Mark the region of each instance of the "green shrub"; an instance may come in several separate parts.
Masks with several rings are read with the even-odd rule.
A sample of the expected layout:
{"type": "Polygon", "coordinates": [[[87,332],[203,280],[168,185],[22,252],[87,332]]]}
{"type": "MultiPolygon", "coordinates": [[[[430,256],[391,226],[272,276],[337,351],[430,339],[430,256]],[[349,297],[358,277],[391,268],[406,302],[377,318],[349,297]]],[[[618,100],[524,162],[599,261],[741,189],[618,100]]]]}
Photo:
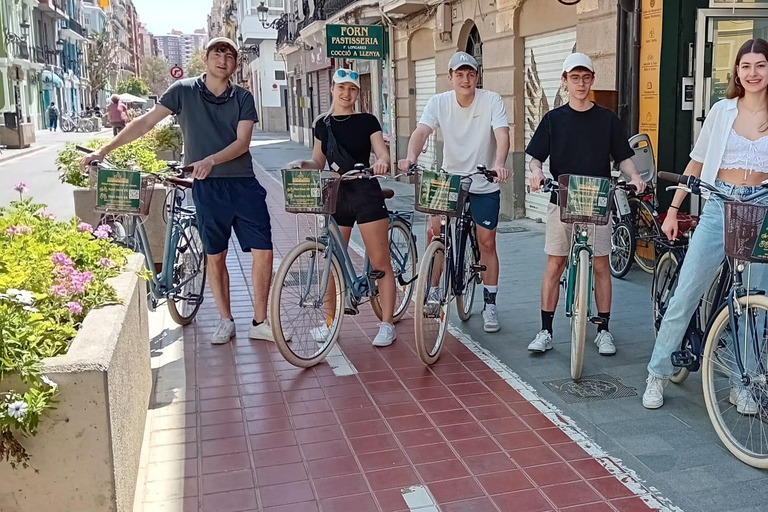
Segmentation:
{"type": "Polygon", "coordinates": [[[166,124],[160,125],[152,129],[147,135],[153,139],[153,144],[155,151],[159,151],[170,150],[176,153],[180,153],[182,146],[182,137],[180,129],[176,126],[170,123],[166,124]]]}
{"type": "Polygon", "coordinates": [[[46,211],[44,206],[22,198],[27,186],[20,182],[15,188],[21,198],[0,210],[0,380],[11,374],[19,375],[23,388],[0,393],[0,460],[8,461],[14,467],[28,467],[29,456],[16,437],[35,435],[43,413],[56,403],[57,385],[41,373],[41,359],[65,354],[89,310],[117,300],[116,291],[106,283],[106,279],[117,275],[124,266],[129,251],[109,242],[105,228],[93,228],[76,220],[58,221],[46,211]]]}

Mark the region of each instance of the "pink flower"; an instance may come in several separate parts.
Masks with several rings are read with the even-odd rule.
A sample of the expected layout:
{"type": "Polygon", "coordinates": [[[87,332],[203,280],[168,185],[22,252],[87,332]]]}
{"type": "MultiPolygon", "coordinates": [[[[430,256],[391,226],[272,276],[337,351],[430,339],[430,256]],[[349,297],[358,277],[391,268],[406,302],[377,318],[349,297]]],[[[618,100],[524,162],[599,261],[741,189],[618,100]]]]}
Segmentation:
{"type": "Polygon", "coordinates": [[[67,306],[70,313],[71,314],[78,314],[82,313],[83,310],[81,304],[77,302],[71,301],[72,302],[67,302],[66,305],[67,306]]]}
{"type": "Polygon", "coordinates": [[[114,261],[108,258],[101,258],[99,262],[99,265],[105,268],[113,268],[116,264],[114,261]]]}
{"type": "Polygon", "coordinates": [[[20,233],[19,228],[19,226],[8,226],[6,229],[6,233],[10,235],[15,235],[20,233]]]}
{"type": "Polygon", "coordinates": [[[68,291],[66,287],[62,285],[59,284],[51,286],[50,290],[52,294],[60,296],[64,296],[68,295],[68,291]]]}
{"type": "Polygon", "coordinates": [[[18,226],[18,232],[21,234],[31,234],[33,231],[32,227],[28,226],[18,226]]]}
{"type": "Polygon", "coordinates": [[[93,233],[94,236],[99,239],[106,239],[112,231],[111,227],[107,225],[100,225],[93,233]]]}
{"type": "Polygon", "coordinates": [[[60,266],[70,266],[70,267],[74,265],[73,261],[65,254],[61,252],[52,253],[51,260],[55,265],[60,266]]]}
{"type": "Polygon", "coordinates": [[[49,219],[47,220],[53,219],[55,218],[54,214],[50,212],[45,209],[40,209],[42,210],[38,210],[37,214],[43,219],[49,219]]]}
{"type": "Polygon", "coordinates": [[[85,232],[93,232],[93,228],[90,224],[83,222],[82,222],[78,224],[77,229],[78,231],[85,232]]]}
{"type": "Polygon", "coordinates": [[[24,182],[19,182],[14,186],[13,190],[19,193],[19,194],[23,194],[24,192],[28,191],[27,184],[24,182]]]}

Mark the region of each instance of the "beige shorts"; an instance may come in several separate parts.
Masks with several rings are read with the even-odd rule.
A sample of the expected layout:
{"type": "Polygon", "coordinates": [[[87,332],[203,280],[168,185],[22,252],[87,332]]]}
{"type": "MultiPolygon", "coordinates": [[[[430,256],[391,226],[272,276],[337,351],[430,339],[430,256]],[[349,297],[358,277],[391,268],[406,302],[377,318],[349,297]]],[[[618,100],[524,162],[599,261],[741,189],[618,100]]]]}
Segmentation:
{"type": "MultiPolygon", "coordinates": [[[[563,224],[560,220],[560,216],[559,207],[550,203],[548,206],[548,210],[546,230],[545,253],[551,256],[568,256],[570,251],[573,228],[573,224],[563,224]]],[[[590,226],[589,231],[589,239],[594,251],[595,257],[609,256],[611,252],[611,223],[603,226],[590,226]]]]}

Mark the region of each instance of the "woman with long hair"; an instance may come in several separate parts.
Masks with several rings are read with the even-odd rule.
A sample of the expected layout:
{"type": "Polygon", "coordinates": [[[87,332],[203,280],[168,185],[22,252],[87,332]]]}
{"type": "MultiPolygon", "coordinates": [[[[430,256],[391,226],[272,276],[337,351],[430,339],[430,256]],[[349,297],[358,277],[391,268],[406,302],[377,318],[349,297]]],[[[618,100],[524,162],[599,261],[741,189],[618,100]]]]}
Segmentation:
{"type": "MultiPolygon", "coordinates": [[[[295,161],[287,164],[287,168],[324,169],[327,162],[331,170],[342,174],[353,169],[355,164],[369,165],[371,152],[375,154],[376,160],[371,167],[375,175],[385,175],[390,169],[389,152],[385,143],[379,121],[372,114],[355,112],[355,104],[359,96],[360,86],[358,73],[347,69],[339,69],[333,74],[332,101],[331,109],[315,121],[313,154],[311,160],[295,161]],[[333,143],[329,144],[329,139],[334,139],[346,155],[334,150],[333,143]]],[[[358,224],[372,268],[385,272],[384,278],[377,280],[382,310],[382,321],[379,325],[379,331],[372,344],[381,347],[391,345],[396,338],[393,317],[396,290],[389,252],[388,233],[389,217],[381,187],[376,179],[357,179],[342,182],[339,189],[336,212],[333,216],[340,229],[344,242],[348,244],[354,224],[358,224]]],[[[315,327],[312,333],[316,341],[324,341],[330,331],[329,325],[315,327]]],[[[334,290],[330,289],[328,295],[332,297],[334,290]]]]}
{"type": "MultiPolygon", "coordinates": [[[[752,39],[743,44],[738,52],[725,99],[713,105],[707,117],[684,174],[696,176],[728,195],[745,197],[758,191],[762,182],[768,178],[768,42],[762,39],[752,39]]],[[[678,284],[662,321],[648,368],[647,388],[643,396],[643,406],[655,410],[663,405],[663,391],[674,371],[671,359],[672,352],[678,350],[691,318],[712,277],[717,271],[725,256],[724,241],[724,205],[722,199],[711,194],[702,210],[699,222],[690,242],[678,279],[678,284]]],[[[755,415],[758,411],[757,404],[749,391],[731,378],[730,401],[741,415],[755,415]]],[[[688,192],[677,190],[661,230],[672,240],[678,237],[677,213],[688,192]]],[[[760,265],[755,265],[752,271],[752,281],[765,274],[760,265]]]]}

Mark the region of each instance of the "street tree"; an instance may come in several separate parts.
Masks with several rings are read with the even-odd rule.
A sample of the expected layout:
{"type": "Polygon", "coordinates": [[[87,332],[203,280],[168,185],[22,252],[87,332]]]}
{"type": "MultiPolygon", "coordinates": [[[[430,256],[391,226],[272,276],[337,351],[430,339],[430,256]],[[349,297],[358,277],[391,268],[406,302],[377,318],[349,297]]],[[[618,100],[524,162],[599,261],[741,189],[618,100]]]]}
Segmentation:
{"type": "Polygon", "coordinates": [[[189,61],[186,66],[185,75],[188,77],[193,77],[202,75],[205,72],[206,68],[205,64],[203,60],[204,53],[200,51],[195,51],[190,57],[189,61]]]}
{"type": "Polygon", "coordinates": [[[170,70],[170,66],[164,58],[157,56],[145,56],[142,61],[142,77],[145,81],[153,94],[160,95],[167,89],[171,82],[170,70]]]}
{"type": "Polygon", "coordinates": [[[96,105],[98,101],[98,95],[100,91],[105,89],[109,83],[111,75],[116,71],[117,67],[119,46],[115,38],[106,30],[98,33],[89,34],[88,57],[86,66],[91,88],[91,104],[96,105]]]}
{"type": "Polygon", "coordinates": [[[144,97],[150,94],[150,88],[144,80],[135,76],[121,80],[117,85],[117,93],[120,94],[126,93],[144,97]]]}

